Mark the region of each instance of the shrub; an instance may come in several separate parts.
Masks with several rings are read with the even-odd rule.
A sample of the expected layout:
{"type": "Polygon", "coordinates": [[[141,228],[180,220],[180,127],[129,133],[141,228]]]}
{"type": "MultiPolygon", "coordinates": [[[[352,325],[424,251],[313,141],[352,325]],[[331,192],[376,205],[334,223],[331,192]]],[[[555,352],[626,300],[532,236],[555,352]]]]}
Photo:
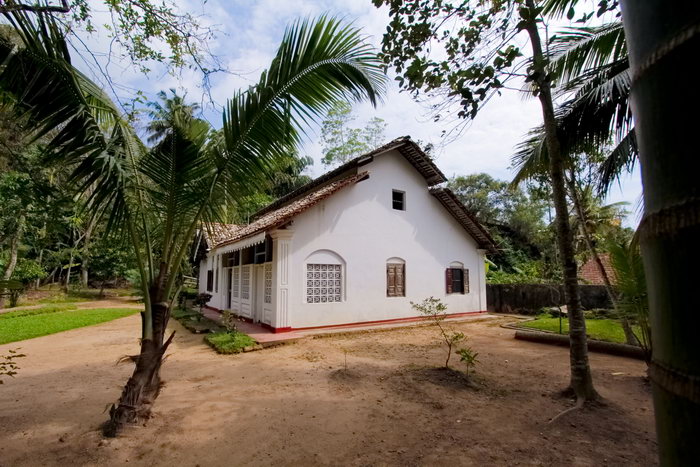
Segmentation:
{"type": "Polygon", "coordinates": [[[205,293],[199,293],[194,300],[194,305],[198,306],[201,312],[203,307],[211,300],[212,296],[211,294],[205,293]]]}
{"type": "Polygon", "coordinates": [[[216,350],[217,353],[224,354],[236,354],[241,352],[248,347],[252,347],[256,345],[256,341],[246,334],[239,332],[232,333],[228,332],[221,332],[207,335],[204,339],[206,343],[216,350]]]}
{"type": "Polygon", "coordinates": [[[460,356],[460,361],[464,362],[466,366],[466,374],[469,378],[469,372],[470,368],[475,366],[478,361],[477,357],[478,353],[473,351],[472,347],[464,347],[459,349],[456,353],[460,356]]]}
{"type": "Polygon", "coordinates": [[[445,368],[449,368],[449,362],[453,347],[459,342],[465,339],[464,333],[454,331],[444,327],[442,323],[447,316],[446,311],[448,307],[438,299],[431,296],[425,299],[419,304],[410,301],[411,306],[435,324],[438,328],[441,335],[447,347],[447,356],[445,364],[445,368]]]}

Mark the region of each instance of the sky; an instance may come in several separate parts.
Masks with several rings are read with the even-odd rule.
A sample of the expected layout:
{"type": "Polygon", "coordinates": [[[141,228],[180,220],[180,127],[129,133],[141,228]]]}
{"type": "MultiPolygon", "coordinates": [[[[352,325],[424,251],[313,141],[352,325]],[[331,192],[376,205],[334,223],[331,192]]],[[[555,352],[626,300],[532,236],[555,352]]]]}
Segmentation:
{"type": "MultiPolygon", "coordinates": [[[[208,47],[231,73],[218,73],[211,78],[211,95],[218,106],[222,106],[235,90],[254,83],[273,58],[286,26],[297,19],[329,13],[351,21],[366,34],[369,42],[378,47],[389,20],[387,9],[376,9],[370,0],[207,0],[186,0],[177,2],[179,9],[201,16],[200,21],[219,31],[208,47]]],[[[452,124],[431,121],[423,104],[415,102],[409,94],[400,91],[396,83],[391,79],[384,102],[375,108],[366,102],[353,107],[358,118],[354,123],[359,126],[373,117],[385,119],[387,141],[408,134],[415,140],[432,143],[438,147],[436,163],[448,177],[483,172],[500,179],[511,180],[513,173],[509,166],[514,149],[529,129],[542,123],[541,110],[536,99],[524,99],[521,92],[508,90],[492,99],[458,137],[446,141],[440,138],[443,131],[452,128],[452,124]]],[[[154,99],[157,91],[174,88],[194,101],[202,101],[201,75],[186,72],[179,76],[168,75],[162,66],[155,65],[147,75],[122,60],[112,60],[108,68],[113,80],[124,86],[116,91],[120,98],[127,101],[134,96],[134,90],[142,90],[147,98],[154,99]]],[[[635,170],[610,192],[607,202],[628,201],[630,214],[624,223],[635,228],[639,220],[638,207],[642,189],[639,171],[635,170]]],[[[319,176],[327,169],[321,164],[322,148],[319,128],[313,128],[300,153],[314,157],[315,164],[309,171],[312,176],[319,176]]],[[[82,38],[93,51],[107,52],[110,38],[103,32],[82,38]]],[[[215,127],[221,127],[221,107],[216,108],[204,100],[204,116],[215,127]]],[[[104,3],[92,0],[96,24],[106,20],[104,3]]],[[[77,59],[77,66],[92,74],[95,68],[77,59]]],[[[98,54],[96,60],[105,62],[98,54]]]]}

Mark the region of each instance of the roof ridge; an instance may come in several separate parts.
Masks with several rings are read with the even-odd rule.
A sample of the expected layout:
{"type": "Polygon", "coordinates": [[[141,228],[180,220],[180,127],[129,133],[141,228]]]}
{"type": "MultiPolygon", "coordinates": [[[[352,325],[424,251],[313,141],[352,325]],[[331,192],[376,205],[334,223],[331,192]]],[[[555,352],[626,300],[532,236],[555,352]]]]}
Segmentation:
{"type": "Polygon", "coordinates": [[[376,148],[369,152],[356,157],[350,160],[329,172],[318,177],[304,185],[272,202],[252,215],[253,220],[260,217],[293,201],[316,187],[321,187],[339,177],[345,172],[361,166],[364,159],[378,155],[393,149],[399,149],[407,145],[411,147],[410,154],[401,153],[426,179],[431,186],[448,180],[445,176],[425,152],[413,141],[408,134],[394,139],[376,148]],[[417,157],[421,161],[414,161],[417,157]]]}
{"type": "Polygon", "coordinates": [[[214,247],[219,248],[237,242],[271,228],[274,228],[287,223],[294,217],[312,207],[343,188],[368,176],[368,172],[365,171],[330,182],[319,189],[280,207],[261,216],[249,224],[235,231],[232,236],[224,240],[217,242],[214,247]]]}

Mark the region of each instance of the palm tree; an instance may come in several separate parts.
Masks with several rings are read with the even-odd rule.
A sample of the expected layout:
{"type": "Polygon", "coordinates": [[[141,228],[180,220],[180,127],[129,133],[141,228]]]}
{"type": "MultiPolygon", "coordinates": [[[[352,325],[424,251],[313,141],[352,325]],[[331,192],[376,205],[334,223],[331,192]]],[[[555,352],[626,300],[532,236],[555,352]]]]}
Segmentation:
{"type": "MultiPolygon", "coordinates": [[[[615,181],[623,172],[632,170],[637,160],[637,146],[629,98],[631,85],[625,37],[621,21],[598,26],[570,28],[556,34],[550,43],[548,70],[557,82],[555,97],[566,99],[556,110],[557,128],[564,154],[571,158],[577,154],[595,152],[608,147],[613,139],[617,142],[609,151],[599,167],[599,194],[607,193],[615,181]]],[[[513,158],[513,166],[518,169],[514,181],[521,181],[540,171],[547,163],[548,157],[544,137],[544,128],[540,126],[530,131],[529,136],[519,147],[513,158]]]]}
{"type": "Polygon", "coordinates": [[[287,29],[279,49],[269,69],[263,72],[258,83],[245,90],[235,92],[225,107],[222,130],[213,134],[206,123],[193,117],[184,105],[167,112],[168,123],[157,146],[147,151],[106,95],[92,82],[71,66],[63,31],[50,15],[15,12],[4,15],[22,37],[22,48],[0,40],[0,90],[14,98],[16,107],[31,116],[38,136],[54,132],[46,153],[49,160],[73,167],[72,180],[80,192],[90,185],[94,189],[85,203],[94,214],[105,217],[108,231],[125,235],[131,242],[141,279],[145,310],[142,314],[142,338],[139,356],[133,357],[135,368],[105,426],[105,435],[115,435],[126,424],[146,419],[162,385],[159,374],[162,358],[174,335],[164,339],[170,308],[184,258],[200,224],[219,220],[226,202],[268,183],[268,178],[297,146],[301,138],[300,129],[325,113],[335,99],[369,99],[374,105],[383,93],[385,78],[375,53],[355,29],[329,17],[297,22],[287,29]]]}
{"type": "Polygon", "coordinates": [[[156,95],[160,101],[152,101],[147,104],[151,109],[148,113],[150,120],[146,127],[147,130],[150,134],[147,140],[150,143],[155,143],[161,140],[172,129],[175,124],[174,118],[182,117],[191,118],[201,109],[199,105],[195,103],[186,103],[184,97],[178,95],[175,89],[170,88],[171,98],[165,91],[161,91],[156,95]]]}
{"type": "Polygon", "coordinates": [[[639,228],[640,241],[648,288],[653,347],[652,361],[649,370],[652,383],[661,465],[691,465],[700,459],[700,374],[700,348],[698,344],[700,297],[697,292],[698,276],[696,265],[700,262],[700,185],[698,179],[700,159],[690,137],[697,129],[697,118],[688,118],[687,109],[696,109],[700,104],[700,88],[694,84],[695,76],[689,57],[696,57],[700,46],[700,2],[690,0],[673,2],[658,0],[634,1],[622,0],[622,9],[625,32],[629,45],[633,85],[632,97],[644,193],[644,216],[639,228]]]}
{"type": "MultiPolygon", "coordinates": [[[[620,20],[599,26],[570,28],[553,36],[549,51],[548,71],[558,83],[556,96],[568,99],[556,109],[556,124],[567,171],[566,184],[577,218],[583,219],[578,230],[592,257],[599,269],[611,301],[615,303],[615,294],[612,283],[594,244],[582,204],[582,198],[586,195],[579,189],[576,177],[576,166],[582,153],[594,153],[607,146],[614,137],[618,142],[599,166],[598,192],[602,195],[608,192],[614,181],[625,171],[631,171],[636,161],[637,148],[629,99],[630,87],[629,67],[624,32],[620,20]]],[[[530,135],[518,148],[512,159],[512,166],[518,170],[512,183],[516,185],[525,180],[546,173],[549,162],[544,127],[540,126],[531,130],[530,135]]],[[[545,3],[545,12],[560,13],[569,9],[561,6],[561,0],[551,0],[545,3]]],[[[622,321],[629,343],[636,342],[627,321],[622,321]]]]}

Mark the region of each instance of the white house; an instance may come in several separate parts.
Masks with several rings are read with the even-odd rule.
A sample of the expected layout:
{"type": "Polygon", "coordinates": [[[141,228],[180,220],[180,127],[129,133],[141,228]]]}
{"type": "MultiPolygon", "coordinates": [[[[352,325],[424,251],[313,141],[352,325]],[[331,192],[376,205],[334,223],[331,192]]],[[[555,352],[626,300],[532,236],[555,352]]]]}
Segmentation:
{"type": "Polygon", "coordinates": [[[209,306],[218,309],[229,309],[241,316],[263,324],[278,332],[307,328],[394,320],[414,317],[417,313],[409,304],[431,296],[439,298],[447,305],[450,314],[486,311],[485,253],[495,247],[492,238],[448,189],[436,187],[447,180],[429,157],[409,137],[403,137],[349,162],[285,196],[258,212],[248,225],[213,225],[204,230],[202,237],[207,253],[200,263],[200,291],[213,294],[209,306]]]}

